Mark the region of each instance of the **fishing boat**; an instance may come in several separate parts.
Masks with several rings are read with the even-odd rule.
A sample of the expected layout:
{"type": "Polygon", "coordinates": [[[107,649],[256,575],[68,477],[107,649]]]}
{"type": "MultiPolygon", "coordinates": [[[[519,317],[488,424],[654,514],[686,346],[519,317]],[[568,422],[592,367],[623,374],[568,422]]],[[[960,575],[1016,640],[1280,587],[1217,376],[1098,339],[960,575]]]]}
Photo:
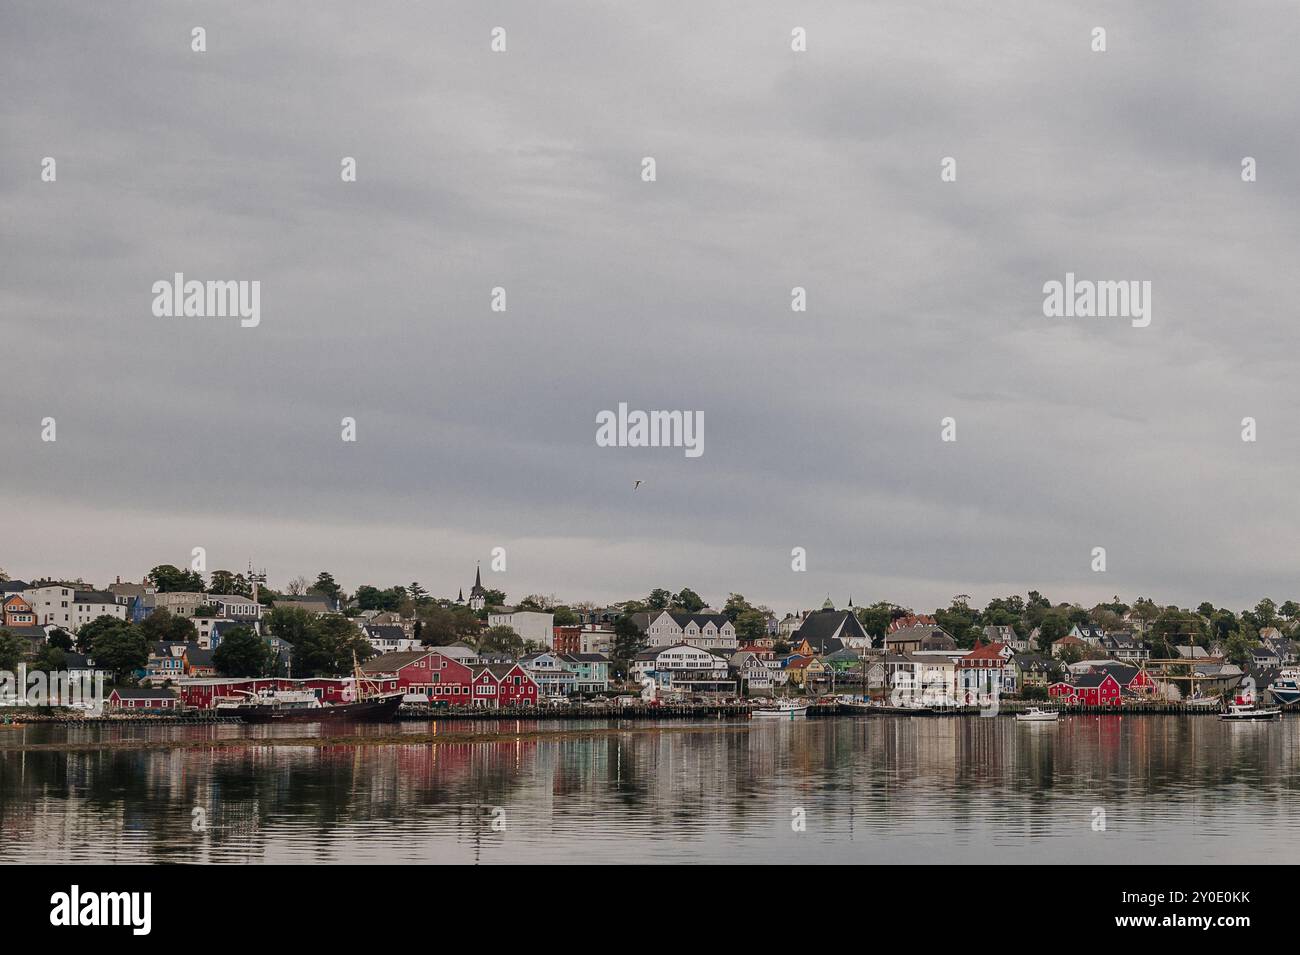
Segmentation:
{"type": "Polygon", "coordinates": [[[769,705],[761,706],[751,711],[754,717],[793,719],[805,715],[808,709],[808,705],[787,699],[780,699],[769,705]]]}
{"type": "Polygon", "coordinates": [[[1189,698],[1184,701],[1185,705],[1189,707],[1204,710],[1221,708],[1222,704],[1222,699],[1217,696],[1195,696],[1189,698]]]}
{"type": "Polygon", "coordinates": [[[355,700],[348,702],[333,704],[322,702],[312,690],[264,690],[258,693],[244,693],[239,697],[219,701],[215,707],[219,715],[240,717],[246,723],[353,721],[387,722],[394,719],[403,700],[403,691],[380,693],[375,683],[363,675],[354,658],[354,674],[355,700]]]}
{"type": "Polygon", "coordinates": [[[1229,706],[1228,710],[1220,714],[1219,718],[1222,720],[1244,722],[1262,722],[1280,720],[1281,716],[1281,707],[1258,707],[1252,702],[1235,702],[1229,706]]]}
{"type": "Polygon", "coordinates": [[[877,709],[870,701],[851,697],[842,697],[839,701],[839,708],[841,712],[856,713],[869,713],[877,709]]]}
{"type": "Polygon", "coordinates": [[[1015,714],[1015,720],[1025,722],[1055,722],[1059,715],[1059,711],[1054,710],[1050,711],[1043,710],[1037,707],[1028,707],[1025,712],[1015,714]]]}
{"type": "Polygon", "coordinates": [[[1277,677],[1267,688],[1274,700],[1283,705],[1289,705],[1300,701],[1300,669],[1294,668],[1284,668],[1277,677]]]}

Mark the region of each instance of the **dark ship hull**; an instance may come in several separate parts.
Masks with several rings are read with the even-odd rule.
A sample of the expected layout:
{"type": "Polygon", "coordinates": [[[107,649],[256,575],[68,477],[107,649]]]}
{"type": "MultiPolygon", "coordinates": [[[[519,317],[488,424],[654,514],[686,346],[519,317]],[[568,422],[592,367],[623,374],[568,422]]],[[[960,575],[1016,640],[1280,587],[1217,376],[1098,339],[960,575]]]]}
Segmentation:
{"type": "Polygon", "coordinates": [[[350,703],[308,708],[302,707],[245,706],[229,708],[222,711],[224,715],[238,716],[246,723],[279,723],[283,722],[306,723],[349,721],[386,722],[395,718],[402,701],[402,693],[350,703]]]}

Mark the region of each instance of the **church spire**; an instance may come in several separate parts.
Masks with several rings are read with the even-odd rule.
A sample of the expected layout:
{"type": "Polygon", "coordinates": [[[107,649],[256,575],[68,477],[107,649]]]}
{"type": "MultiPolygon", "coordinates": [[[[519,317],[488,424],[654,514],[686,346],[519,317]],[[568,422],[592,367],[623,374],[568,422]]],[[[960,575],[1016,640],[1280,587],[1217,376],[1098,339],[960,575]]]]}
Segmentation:
{"type": "Polygon", "coordinates": [[[476,562],[476,573],[475,584],[471,589],[469,603],[470,608],[475,611],[483,609],[486,603],[486,598],[487,590],[482,586],[481,579],[481,569],[476,562]]]}

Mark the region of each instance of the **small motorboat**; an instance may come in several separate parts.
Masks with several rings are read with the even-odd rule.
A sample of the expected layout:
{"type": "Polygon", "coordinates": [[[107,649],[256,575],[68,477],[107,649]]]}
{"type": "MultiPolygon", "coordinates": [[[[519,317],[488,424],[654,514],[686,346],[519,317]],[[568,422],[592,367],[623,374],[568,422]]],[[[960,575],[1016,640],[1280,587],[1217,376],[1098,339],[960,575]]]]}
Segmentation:
{"type": "Polygon", "coordinates": [[[808,709],[808,705],[787,699],[779,699],[772,704],[756,708],[751,712],[754,717],[793,719],[805,715],[808,709]]]}
{"type": "Polygon", "coordinates": [[[1032,722],[1055,722],[1059,715],[1059,711],[1047,711],[1037,707],[1029,707],[1025,712],[1015,714],[1015,721],[1032,722]]]}
{"type": "Polygon", "coordinates": [[[1236,702],[1230,705],[1227,711],[1220,714],[1219,718],[1223,720],[1241,722],[1263,722],[1281,720],[1281,707],[1259,707],[1251,703],[1236,702]]]}

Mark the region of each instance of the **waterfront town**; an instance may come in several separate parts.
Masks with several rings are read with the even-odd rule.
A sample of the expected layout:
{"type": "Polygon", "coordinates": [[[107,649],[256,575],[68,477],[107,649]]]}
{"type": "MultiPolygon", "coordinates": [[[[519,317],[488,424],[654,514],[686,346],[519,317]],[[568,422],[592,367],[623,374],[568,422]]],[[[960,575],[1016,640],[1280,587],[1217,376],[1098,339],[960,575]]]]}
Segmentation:
{"type": "Polygon", "coordinates": [[[359,681],[391,694],[401,691],[403,707],[417,712],[606,705],[738,704],[775,698],[897,700],[900,687],[927,705],[971,706],[995,697],[1067,707],[1113,707],[1220,700],[1255,692],[1272,703],[1295,703],[1293,667],[1300,661],[1300,604],[1262,599],[1252,610],[1234,611],[1204,603],[1193,609],[1159,605],[1148,598],[1084,606],[1053,602],[1036,591],[972,606],[966,594],[927,614],[883,601],[840,606],[828,595],[819,607],[777,613],[734,592],[712,606],[692,590],[651,589],[646,597],[604,606],[532,594],[510,602],[503,591],[486,587],[479,567],[453,597],[436,597],[417,582],[385,588],[363,584],[349,594],[327,571],[272,589],[261,573],[201,572],[160,564],[141,579],[98,584],[42,577],[25,581],[0,572],[0,669],[103,677],[107,709],[120,715],[201,713],[265,691],[303,691],[330,705],[354,699],[359,681]]]}

